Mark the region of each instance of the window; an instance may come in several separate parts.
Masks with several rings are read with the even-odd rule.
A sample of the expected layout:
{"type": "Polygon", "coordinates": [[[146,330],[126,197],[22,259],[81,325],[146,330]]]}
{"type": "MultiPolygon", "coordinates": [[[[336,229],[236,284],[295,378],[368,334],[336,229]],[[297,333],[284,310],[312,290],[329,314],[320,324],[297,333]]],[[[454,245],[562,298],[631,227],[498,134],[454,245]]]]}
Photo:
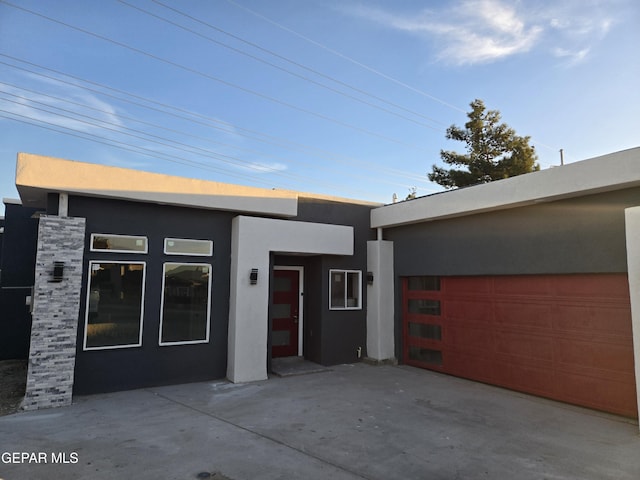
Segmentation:
{"type": "Polygon", "coordinates": [[[180,239],[176,238],[165,238],[164,243],[164,254],[199,256],[212,256],[213,252],[213,242],[209,240],[180,239]]]}
{"type": "Polygon", "coordinates": [[[210,297],[212,277],[211,273],[212,267],[208,264],[180,263],[165,263],[163,268],[162,303],[160,326],[160,345],[200,343],[205,343],[209,341],[210,306],[210,297]]]}
{"type": "Polygon", "coordinates": [[[105,251],[119,253],[147,253],[148,249],[148,244],[147,237],[143,236],[114,235],[112,234],[92,234],[90,248],[91,251],[105,251]]]}
{"type": "Polygon", "coordinates": [[[408,290],[415,291],[440,291],[440,276],[412,276],[408,278],[408,290]]]}
{"type": "Polygon", "coordinates": [[[85,324],[84,349],[90,350],[141,346],[142,342],[142,324],[145,275],[145,262],[112,262],[90,261],[85,324]]]}
{"type": "Polygon", "coordinates": [[[426,348],[422,348],[418,346],[410,346],[408,354],[409,359],[421,362],[429,365],[436,366],[443,366],[443,358],[442,351],[438,350],[430,349],[426,348]]]}
{"type": "Polygon", "coordinates": [[[341,270],[330,270],[329,277],[329,287],[330,309],[336,310],[347,309],[361,309],[361,271],[341,270]]]}
{"type": "Polygon", "coordinates": [[[408,325],[408,332],[409,336],[413,337],[417,337],[426,339],[437,340],[442,340],[442,328],[440,325],[409,322],[408,325]]]}
{"type": "Polygon", "coordinates": [[[408,312],[411,313],[437,316],[441,315],[441,305],[439,300],[423,299],[408,299],[408,312]]]}

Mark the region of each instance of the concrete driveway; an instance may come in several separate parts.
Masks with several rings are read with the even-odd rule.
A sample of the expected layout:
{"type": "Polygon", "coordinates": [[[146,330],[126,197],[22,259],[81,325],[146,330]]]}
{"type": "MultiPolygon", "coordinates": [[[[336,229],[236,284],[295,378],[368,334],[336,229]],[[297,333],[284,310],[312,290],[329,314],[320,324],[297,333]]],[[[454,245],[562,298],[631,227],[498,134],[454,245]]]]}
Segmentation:
{"type": "Polygon", "coordinates": [[[64,478],[69,479],[188,479],[205,478],[243,480],[254,479],[520,479],[640,479],[640,440],[637,423],[616,417],[413,368],[357,364],[332,367],[331,371],[238,385],[222,381],[164,387],[75,398],[74,405],[58,409],[15,414],[0,418],[0,478],[7,480],[64,478]]]}

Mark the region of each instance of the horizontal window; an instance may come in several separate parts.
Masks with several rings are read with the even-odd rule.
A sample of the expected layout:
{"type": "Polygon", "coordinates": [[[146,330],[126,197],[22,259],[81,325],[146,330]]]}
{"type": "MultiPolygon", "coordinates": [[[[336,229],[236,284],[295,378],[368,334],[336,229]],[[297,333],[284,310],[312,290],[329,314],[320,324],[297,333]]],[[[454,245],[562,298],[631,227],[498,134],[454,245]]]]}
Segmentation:
{"type": "Polygon", "coordinates": [[[209,240],[181,239],[175,238],[165,238],[164,243],[164,253],[174,255],[206,256],[212,256],[213,252],[213,242],[209,240]]]}
{"type": "Polygon", "coordinates": [[[424,324],[409,322],[408,327],[409,332],[409,336],[427,339],[437,340],[441,340],[442,336],[442,330],[441,326],[432,324],[424,324]]]}
{"type": "Polygon", "coordinates": [[[179,263],[165,263],[163,270],[162,301],[160,325],[160,345],[199,343],[205,343],[209,341],[210,310],[212,271],[211,265],[207,264],[179,263]]]}
{"type": "Polygon", "coordinates": [[[108,234],[93,234],[91,235],[91,241],[90,250],[95,251],[125,253],[147,253],[148,249],[148,241],[146,236],[135,236],[108,234]]]}
{"type": "Polygon", "coordinates": [[[89,275],[85,324],[84,349],[89,350],[140,346],[142,341],[142,326],[145,273],[145,264],[141,262],[112,262],[90,261],[89,266],[89,275]]]}
{"type": "Polygon", "coordinates": [[[409,313],[431,315],[437,316],[441,314],[440,301],[436,300],[422,299],[408,299],[408,309],[409,313]]]}
{"type": "Polygon", "coordinates": [[[440,291],[440,276],[412,276],[408,278],[408,289],[412,291],[440,291]]]}
{"type": "Polygon", "coordinates": [[[441,351],[413,346],[410,346],[408,354],[410,359],[416,361],[427,364],[437,366],[442,366],[443,362],[442,353],[441,351]]]}
{"type": "Polygon", "coordinates": [[[341,270],[330,270],[329,276],[330,282],[329,288],[330,308],[335,310],[354,309],[361,309],[361,271],[341,270]]]}

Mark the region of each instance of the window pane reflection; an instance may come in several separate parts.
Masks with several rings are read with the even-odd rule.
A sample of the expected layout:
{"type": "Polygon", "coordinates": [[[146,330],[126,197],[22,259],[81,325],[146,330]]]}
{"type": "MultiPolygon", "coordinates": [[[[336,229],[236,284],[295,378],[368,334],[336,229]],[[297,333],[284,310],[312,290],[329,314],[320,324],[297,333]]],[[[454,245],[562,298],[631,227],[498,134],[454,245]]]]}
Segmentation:
{"type": "Polygon", "coordinates": [[[85,349],[118,347],[125,346],[137,346],[141,344],[142,303],[144,290],[144,281],[145,267],[144,263],[90,262],[90,273],[85,335],[85,349]]]}
{"type": "Polygon", "coordinates": [[[209,326],[211,271],[211,266],[207,264],[164,263],[164,270],[162,314],[160,344],[175,343],[187,343],[206,342],[209,338],[209,326]]]}

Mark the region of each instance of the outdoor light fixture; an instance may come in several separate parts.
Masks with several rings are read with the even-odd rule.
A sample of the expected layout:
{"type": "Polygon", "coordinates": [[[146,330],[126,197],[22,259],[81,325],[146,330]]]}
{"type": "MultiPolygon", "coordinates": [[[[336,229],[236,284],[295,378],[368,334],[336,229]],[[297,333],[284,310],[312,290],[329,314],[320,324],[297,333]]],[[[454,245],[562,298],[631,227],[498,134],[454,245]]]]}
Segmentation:
{"type": "Polygon", "coordinates": [[[256,268],[252,268],[254,269],[251,269],[249,278],[251,286],[252,285],[256,285],[258,280],[258,269],[256,268]]]}
{"type": "Polygon", "coordinates": [[[374,276],[373,272],[367,272],[367,284],[372,285],[374,282],[374,276]]]}
{"type": "Polygon", "coordinates": [[[65,266],[64,262],[60,261],[55,261],[54,264],[53,273],[53,277],[52,281],[55,282],[60,282],[63,280],[64,276],[64,266],[65,266]]]}

